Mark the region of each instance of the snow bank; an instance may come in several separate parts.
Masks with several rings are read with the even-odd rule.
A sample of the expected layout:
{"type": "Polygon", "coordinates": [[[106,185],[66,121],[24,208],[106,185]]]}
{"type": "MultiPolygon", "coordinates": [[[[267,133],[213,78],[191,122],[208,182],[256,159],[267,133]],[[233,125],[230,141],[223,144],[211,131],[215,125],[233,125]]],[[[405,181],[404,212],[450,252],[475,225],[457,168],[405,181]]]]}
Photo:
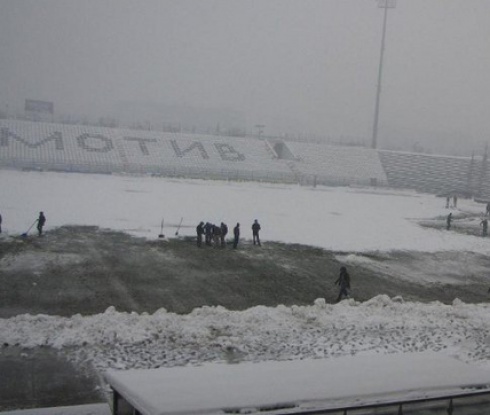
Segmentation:
{"type": "Polygon", "coordinates": [[[328,305],[323,298],[308,306],[254,307],[244,311],[230,311],[222,307],[201,307],[186,315],[178,315],[161,309],[152,314],[122,313],[111,307],[101,314],[89,316],[75,315],[69,318],[43,315],[21,315],[7,319],[0,319],[0,344],[25,347],[50,346],[60,349],[75,350],[70,357],[74,359],[90,359],[99,369],[114,368],[121,369],[166,367],[210,361],[252,361],[321,358],[374,353],[379,354],[430,351],[440,353],[489,368],[490,345],[490,304],[465,304],[458,300],[448,306],[437,302],[428,304],[404,302],[399,298],[391,299],[383,294],[363,303],[350,299],[335,305],[328,305]]]}

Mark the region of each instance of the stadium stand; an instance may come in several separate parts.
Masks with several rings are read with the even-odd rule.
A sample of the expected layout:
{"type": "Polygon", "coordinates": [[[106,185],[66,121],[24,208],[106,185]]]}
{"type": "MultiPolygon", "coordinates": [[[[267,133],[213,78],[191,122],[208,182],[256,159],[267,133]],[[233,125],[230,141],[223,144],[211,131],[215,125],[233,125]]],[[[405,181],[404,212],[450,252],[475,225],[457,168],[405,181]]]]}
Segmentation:
{"type": "Polygon", "coordinates": [[[387,186],[387,177],[381,164],[377,151],[371,149],[334,146],[309,143],[291,142],[286,144],[288,148],[298,159],[294,163],[297,174],[308,180],[316,179],[316,184],[337,185],[372,185],[387,186]]]}
{"type": "Polygon", "coordinates": [[[0,162],[2,166],[26,169],[35,169],[103,173],[122,172],[198,178],[238,180],[256,180],[290,182],[294,181],[294,175],[284,161],[273,159],[263,140],[197,135],[191,135],[135,130],[116,129],[8,120],[1,120],[0,125],[0,162]]]}
{"type": "Polygon", "coordinates": [[[415,189],[424,192],[446,194],[458,192],[464,192],[474,187],[471,178],[471,158],[463,158],[426,155],[419,154],[387,151],[379,151],[380,158],[388,178],[390,187],[415,189]]]}
{"type": "Polygon", "coordinates": [[[170,133],[140,132],[132,131],[122,137],[122,145],[126,154],[128,154],[128,162],[131,170],[139,171],[144,170],[159,174],[181,175],[188,177],[201,177],[236,180],[292,181],[293,176],[290,170],[284,162],[273,160],[263,143],[258,141],[225,137],[192,135],[170,133]]]}
{"type": "Polygon", "coordinates": [[[462,196],[473,196],[482,201],[490,201],[490,174],[487,157],[473,158],[426,155],[414,153],[337,146],[303,142],[289,142],[279,139],[259,139],[251,137],[244,138],[97,127],[14,120],[0,120],[0,167],[27,169],[95,173],[117,173],[146,174],[173,177],[300,183],[305,185],[386,186],[440,194],[458,194],[462,196]]]}
{"type": "Polygon", "coordinates": [[[106,173],[121,171],[122,163],[121,159],[114,147],[114,135],[112,130],[85,126],[71,126],[59,124],[38,123],[19,121],[7,121],[3,120],[0,124],[0,161],[3,165],[14,168],[52,170],[83,172],[106,173]]]}

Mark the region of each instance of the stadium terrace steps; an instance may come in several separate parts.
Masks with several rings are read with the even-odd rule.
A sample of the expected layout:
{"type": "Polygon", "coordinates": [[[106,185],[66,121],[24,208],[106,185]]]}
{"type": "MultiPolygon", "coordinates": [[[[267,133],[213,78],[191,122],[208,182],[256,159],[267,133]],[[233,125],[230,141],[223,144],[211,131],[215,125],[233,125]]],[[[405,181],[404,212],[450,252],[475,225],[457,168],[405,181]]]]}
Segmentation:
{"type": "Polygon", "coordinates": [[[296,164],[296,169],[303,175],[315,177],[316,183],[321,184],[333,184],[337,183],[367,185],[374,184],[384,186],[388,185],[387,177],[381,164],[377,151],[370,149],[355,147],[344,147],[309,143],[295,142],[289,142],[286,146],[300,159],[296,164]]]}
{"type": "Polygon", "coordinates": [[[309,184],[340,185],[371,185],[413,189],[431,193],[468,192],[482,199],[490,200],[490,172],[487,166],[487,160],[469,158],[428,155],[353,147],[345,147],[302,142],[293,142],[276,139],[243,138],[110,128],[12,120],[0,120],[0,166],[27,169],[98,173],[130,173],[193,178],[236,180],[247,180],[309,184]]]}
{"type": "Polygon", "coordinates": [[[477,160],[471,158],[424,155],[420,154],[389,151],[379,151],[379,155],[391,187],[402,188],[409,188],[431,193],[446,194],[470,193],[485,198],[489,198],[490,190],[488,183],[490,179],[486,161],[481,159],[477,160]]]}
{"type": "Polygon", "coordinates": [[[89,172],[124,172],[193,177],[249,180],[294,181],[294,176],[285,162],[272,159],[263,141],[212,136],[190,135],[137,130],[103,128],[6,120],[1,120],[0,125],[0,163],[5,166],[21,168],[89,172]]]}
{"type": "MultiPolygon", "coordinates": [[[[36,169],[104,173],[121,172],[199,178],[288,182],[300,182],[308,175],[327,175],[340,184],[356,183],[365,179],[367,170],[374,160],[380,182],[386,182],[376,153],[362,149],[350,154],[349,150],[331,147],[329,152],[321,153],[326,157],[333,151],[329,165],[328,175],[324,173],[326,168],[319,158],[308,157],[308,153],[305,149],[305,160],[299,161],[296,156],[297,151],[288,144],[278,140],[284,154],[289,154],[287,158],[279,156],[268,141],[249,137],[242,138],[123,129],[117,129],[12,120],[0,120],[0,163],[5,166],[27,169],[36,169]],[[365,169],[359,169],[358,165],[363,165],[365,169]],[[339,165],[338,158],[344,158],[339,165]],[[357,153],[363,154],[360,159],[357,153]],[[370,159],[369,154],[376,156],[370,159]]],[[[324,146],[316,146],[310,153],[318,153],[324,146]]]]}

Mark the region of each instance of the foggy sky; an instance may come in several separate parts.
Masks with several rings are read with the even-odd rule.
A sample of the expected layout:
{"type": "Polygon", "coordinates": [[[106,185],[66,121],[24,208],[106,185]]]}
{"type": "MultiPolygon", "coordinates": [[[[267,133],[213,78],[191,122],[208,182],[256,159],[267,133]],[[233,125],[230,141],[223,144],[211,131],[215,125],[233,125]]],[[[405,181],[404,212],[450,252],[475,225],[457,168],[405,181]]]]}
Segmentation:
{"type": "MultiPolygon", "coordinates": [[[[279,134],[288,130],[314,133],[333,137],[342,136],[371,137],[380,49],[383,12],[374,0],[0,0],[0,108],[22,108],[25,98],[53,101],[57,112],[91,114],[109,112],[120,101],[137,101],[210,108],[224,108],[244,112],[248,129],[259,123],[266,124],[266,132],[279,134]]],[[[379,127],[380,142],[390,135],[409,137],[434,134],[484,142],[490,138],[490,0],[398,0],[396,9],[389,9],[379,127]]]]}

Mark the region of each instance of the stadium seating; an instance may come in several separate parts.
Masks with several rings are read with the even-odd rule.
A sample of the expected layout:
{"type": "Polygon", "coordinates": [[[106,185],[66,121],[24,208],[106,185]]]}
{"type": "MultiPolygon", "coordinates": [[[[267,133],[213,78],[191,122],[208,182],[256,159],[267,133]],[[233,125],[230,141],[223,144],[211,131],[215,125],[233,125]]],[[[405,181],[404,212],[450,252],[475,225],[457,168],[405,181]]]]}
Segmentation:
{"type": "Polygon", "coordinates": [[[111,129],[104,129],[86,126],[72,126],[59,124],[37,123],[20,121],[2,120],[0,124],[0,160],[2,164],[13,167],[54,170],[109,173],[115,171],[121,171],[121,158],[113,146],[114,136],[111,129]]]}
{"type": "Polygon", "coordinates": [[[419,154],[388,151],[379,151],[380,158],[388,178],[389,185],[393,187],[410,188],[425,192],[436,193],[451,193],[472,187],[471,179],[469,175],[471,162],[470,158],[435,156],[419,154]]]}
{"type": "Polygon", "coordinates": [[[371,149],[325,145],[319,144],[296,142],[288,142],[287,146],[299,159],[294,163],[297,174],[309,177],[314,177],[317,183],[332,184],[346,184],[370,185],[374,184],[382,186],[387,186],[387,178],[380,161],[377,151],[371,149]]]}
{"type": "Polygon", "coordinates": [[[280,181],[289,182],[294,181],[294,175],[283,160],[273,160],[264,142],[254,139],[250,139],[168,133],[149,131],[78,126],[6,120],[1,120],[0,127],[2,134],[0,163],[5,166],[29,169],[40,169],[104,173],[122,172],[219,179],[280,181]]]}
{"type": "Polygon", "coordinates": [[[177,177],[298,183],[309,185],[373,185],[415,189],[419,191],[443,194],[448,193],[470,193],[483,200],[490,201],[490,170],[486,159],[427,155],[352,147],[346,147],[272,139],[242,138],[100,127],[11,120],[0,120],[0,166],[12,168],[99,173],[133,173],[177,177]]]}

